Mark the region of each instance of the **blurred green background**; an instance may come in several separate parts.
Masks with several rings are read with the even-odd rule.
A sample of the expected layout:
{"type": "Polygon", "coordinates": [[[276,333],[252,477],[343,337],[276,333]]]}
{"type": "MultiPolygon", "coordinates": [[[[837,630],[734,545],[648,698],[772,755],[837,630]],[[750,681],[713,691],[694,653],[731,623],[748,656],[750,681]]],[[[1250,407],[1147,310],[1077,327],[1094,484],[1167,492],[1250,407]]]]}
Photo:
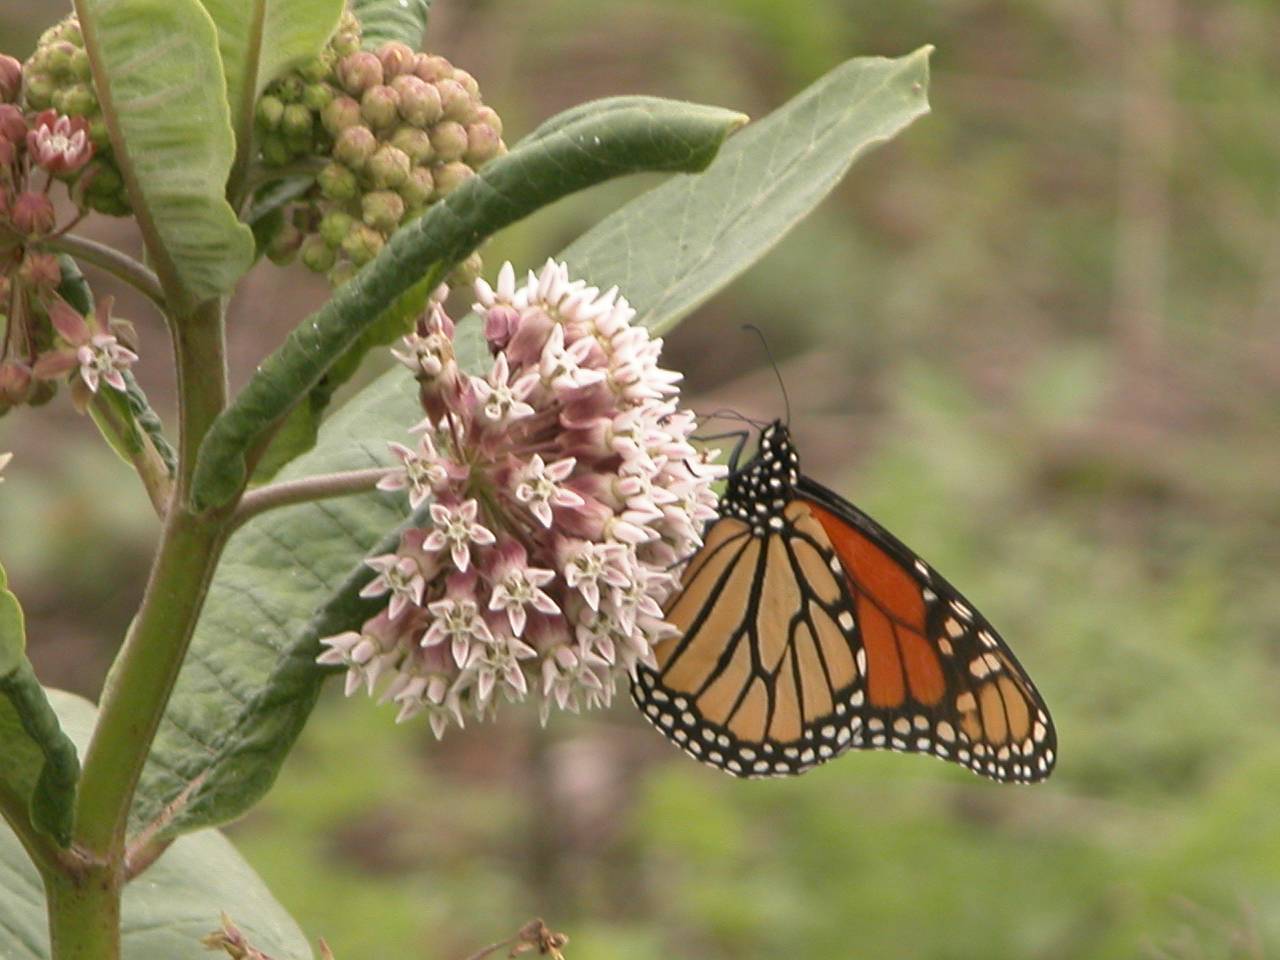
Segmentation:
{"type": "MultiPolygon", "coordinates": [[[[761,325],[778,354],[807,471],[864,506],[963,588],[1004,632],[1055,711],[1061,742],[1059,772],[1043,787],[1001,787],[924,758],[854,754],[792,782],[740,783],[694,764],[649,730],[630,705],[539,729],[531,707],[435,744],[424,724],[393,726],[391,711],[329,691],[270,798],[231,833],[310,935],[327,937],[340,960],[382,957],[460,958],[538,915],[570,936],[569,960],[676,958],[1256,958],[1280,955],[1280,121],[1280,8],[1271,0],[946,0],[718,0],[696,4],[659,0],[437,0],[429,45],[474,73],[514,139],[547,115],[587,98],[639,91],[723,104],[761,116],[846,57],[936,45],[931,115],[861,162],[832,198],[748,276],[701,309],[668,339],[667,363],[686,372],[693,405],[772,417],[783,410],[772,372],[742,322],[761,325]]],[[[0,421],[0,448],[19,452],[0,495],[0,548],[30,615],[34,658],[46,681],[93,695],[140,590],[155,522],[122,467],[95,445],[91,428],[62,404],[0,421]]],[[[259,267],[234,306],[237,380],[324,291],[301,272],[259,267]]],[[[534,265],[640,187],[631,182],[561,204],[498,239],[485,258],[534,265]]],[[[60,6],[2,0],[2,46],[23,55],[60,6]]],[[[142,305],[124,299],[142,327],[147,389],[171,405],[161,331],[142,305]]],[[[136,245],[119,225],[97,221],[88,233],[136,245]]]]}

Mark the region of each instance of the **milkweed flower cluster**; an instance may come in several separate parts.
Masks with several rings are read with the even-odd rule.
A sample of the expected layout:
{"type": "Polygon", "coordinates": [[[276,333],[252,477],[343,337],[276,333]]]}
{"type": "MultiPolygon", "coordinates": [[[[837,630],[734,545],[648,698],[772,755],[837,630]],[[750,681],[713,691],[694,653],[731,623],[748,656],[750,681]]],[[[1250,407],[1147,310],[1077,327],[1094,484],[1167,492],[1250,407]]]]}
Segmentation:
{"type": "Polygon", "coordinates": [[[455,355],[454,325],[437,299],[395,355],[415,373],[425,418],[414,430],[414,443],[390,445],[399,464],[378,486],[405,492],[424,523],[403,533],[396,552],[366,561],[376,573],[363,595],[386,598],[386,605],[360,629],[327,638],[319,662],[345,666],[347,695],[363,688],[399,705],[398,721],[426,712],[436,736],[468,714],[487,716],[500,700],[539,699],[543,721],[552,706],[575,710],[609,704],[619,677],[652,660],[652,645],[676,631],[663,617],[663,604],[677,585],[670,568],[699,548],[703,523],[715,516],[712,482],[725,474],[712,451],[697,452],[690,441],[696,420],[678,407],[678,374],[658,366],[661,342],[633,322],[634,312],[614,288],[605,292],[570,279],[566,265],[551,262],[520,285],[510,263],[501,268],[495,288],[478,280],[475,289],[491,361],[482,376],[463,372],[455,355]]]}

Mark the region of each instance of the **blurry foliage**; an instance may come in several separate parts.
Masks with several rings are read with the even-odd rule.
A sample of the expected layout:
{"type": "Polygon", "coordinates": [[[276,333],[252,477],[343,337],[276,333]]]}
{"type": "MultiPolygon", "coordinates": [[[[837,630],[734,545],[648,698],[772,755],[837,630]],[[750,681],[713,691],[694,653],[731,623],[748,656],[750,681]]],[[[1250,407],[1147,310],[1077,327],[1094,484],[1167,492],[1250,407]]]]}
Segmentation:
{"type": "MultiPolygon", "coordinates": [[[[780,416],[783,404],[758,343],[738,326],[759,323],[779,356],[807,469],[880,519],[964,589],[1001,628],[1055,710],[1062,744],[1059,772],[1041,788],[996,787],[943,764],[874,754],[853,755],[792,782],[739,783],[690,763],[644,726],[629,705],[540,732],[529,710],[435,744],[423,724],[393,727],[389,711],[327,695],[273,794],[235,833],[240,846],[309,933],[327,936],[338,956],[460,957],[538,913],[569,934],[571,960],[675,958],[1248,958],[1280,952],[1280,699],[1280,445],[1280,59],[1280,9],[1266,0],[1181,0],[1173,11],[1165,84],[1142,103],[1173,115],[1173,147],[1139,171],[1156,205],[1155,259],[1127,274],[1120,164],[1134,134],[1125,122],[1125,59],[1135,48],[1123,2],[954,0],[944,3],[578,0],[439,2],[432,10],[432,43],[480,78],[514,139],[541,117],[587,97],[634,91],[680,96],[761,113],[846,56],[936,44],[932,115],[861,165],[833,199],[750,275],[701,310],[668,341],[670,364],[686,371],[696,407],[780,416]],[[1143,350],[1126,341],[1118,300],[1124,284],[1155,305],[1143,350]]],[[[2,421],[0,440],[20,449],[0,495],[0,542],[16,588],[31,594],[51,571],[63,578],[30,625],[35,657],[55,626],[93,634],[112,595],[137,592],[140,570],[85,567],[108,532],[82,523],[126,524],[140,545],[152,535],[144,501],[119,495],[83,500],[115,477],[115,464],[70,452],[43,485],[22,482],[27,425],[2,421]],[[67,534],[37,541],[32,533],[55,508],[67,517],[67,534]],[[85,608],[67,611],[68,588],[85,608]]],[[[559,205],[498,239],[485,258],[531,264],[560,247],[638,185],[626,183],[559,205]]]]}

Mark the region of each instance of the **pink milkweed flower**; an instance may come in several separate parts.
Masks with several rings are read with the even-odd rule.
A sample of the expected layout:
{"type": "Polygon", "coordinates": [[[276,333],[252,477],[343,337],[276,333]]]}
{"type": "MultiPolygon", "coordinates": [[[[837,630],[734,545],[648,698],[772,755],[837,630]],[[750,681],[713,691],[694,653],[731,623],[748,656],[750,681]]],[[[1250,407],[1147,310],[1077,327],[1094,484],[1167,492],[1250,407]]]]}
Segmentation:
{"type": "Polygon", "coordinates": [[[60,298],[55,298],[48,310],[51,323],[67,346],[61,349],[49,351],[40,356],[33,368],[33,375],[38,379],[54,379],[78,368],[81,379],[90,392],[96,394],[102,382],[118,391],[126,392],[128,388],[123,374],[139,359],[137,354],[120,343],[118,337],[111,330],[116,327],[110,319],[111,297],[99,299],[92,318],[85,317],[60,298]]]}
{"type": "Polygon", "coordinates": [[[414,373],[425,418],[411,430],[417,441],[390,445],[393,468],[378,487],[407,493],[408,507],[429,515],[410,526],[368,589],[389,597],[384,619],[397,596],[394,645],[386,655],[345,634],[327,641],[326,662],[343,662],[356,677],[348,691],[370,685],[369,676],[390,677],[379,699],[398,704],[397,722],[424,713],[437,736],[468,714],[491,716],[499,702],[535,698],[544,721],[552,707],[575,710],[609,704],[617,684],[641,663],[654,664],[654,645],[678,634],[662,613],[678,584],[667,571],[700,547],[703,524],[714,516],[714,484],[726,471],[690,441],[697,421],[678,407],[678,374],[659,366],[661,343],[634,321],[635,312],[615,287],[604,292],[570,276],[564,264],[550,263],[521,281],[508,263],[493,283],[475,282],[476,309],[491,361],[461,370],[452,325],[438,295],[395,354],[414,373]],[[421,570],[421,592],[409,572],[421,570]]]}
{"type": "Polygon", "coordinates": [[[83,117],[69,117],[49,108],[38,115],[26,138],[28,150],[33,160],[43,169],[52,174],[74,173],[88,163],[94,153],[94,146],[89,137],[89,124],[83,117]]]}

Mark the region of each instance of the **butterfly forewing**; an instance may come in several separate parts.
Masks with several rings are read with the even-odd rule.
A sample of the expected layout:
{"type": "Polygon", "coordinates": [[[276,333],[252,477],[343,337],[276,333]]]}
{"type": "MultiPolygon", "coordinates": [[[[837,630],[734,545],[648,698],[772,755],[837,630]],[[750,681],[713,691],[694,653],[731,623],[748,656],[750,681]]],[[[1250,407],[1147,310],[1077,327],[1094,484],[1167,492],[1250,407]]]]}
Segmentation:
{"type": "Polygon", "coordinates": [[[800,773],[851,748],[923,752],[959,763],[993,779],[1029,782],[1045,778],[1055,761],[1056,741],[1049,715],[1032,683],[990,624],[954,589],[903,544],[851,504],[800,474],[796,455],[781,423],[763,432],[759,453],[732,477],[721,505],[722,517],[708,527],[704,547],[686,565],[680,591],[668,606],[667,617],[681,632],[655,648],[656,669],[640,668],[631,689],[639,708],[662,733],[694,757],[738,776],[780,776],[800,773]]]}

